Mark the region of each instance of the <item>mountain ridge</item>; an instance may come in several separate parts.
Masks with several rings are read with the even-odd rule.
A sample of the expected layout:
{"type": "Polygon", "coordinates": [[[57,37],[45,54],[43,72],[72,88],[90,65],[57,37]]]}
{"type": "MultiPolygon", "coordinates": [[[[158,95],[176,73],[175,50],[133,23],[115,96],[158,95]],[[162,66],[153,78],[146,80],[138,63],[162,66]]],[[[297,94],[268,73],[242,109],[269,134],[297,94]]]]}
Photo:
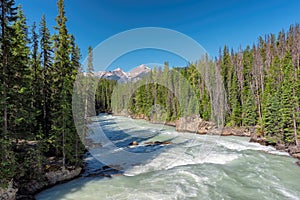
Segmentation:
{"type": "Polygon", "coordinates": [[[117,68],[111,71],[99,71],[94,73],[95,76],[100,78],[104,78],[112,80],[115,80],[119,82],[123,82],[136,81],[141,79],[142,77],[147,75],[151,70],[152,69],[143,64],[142,64],[137,67],[133,69],[128,72],[124,72],[121,68],[117,68]]]}

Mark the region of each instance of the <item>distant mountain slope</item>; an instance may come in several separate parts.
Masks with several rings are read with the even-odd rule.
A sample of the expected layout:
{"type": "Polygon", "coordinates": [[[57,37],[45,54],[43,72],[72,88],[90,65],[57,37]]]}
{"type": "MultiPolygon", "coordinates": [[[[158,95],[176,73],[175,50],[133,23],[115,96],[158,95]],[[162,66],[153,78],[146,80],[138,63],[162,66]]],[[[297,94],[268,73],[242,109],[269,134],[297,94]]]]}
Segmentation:
{"type": "Polygon", "coordinates": [[[103,72],[103,71],[96,72],[94,73],[96,77],[105,78],[112,80],[115,80],[119,82],[123,82],[134,81],[138,80],[142,77],[148,74],[151,70],[151,69],[143,64],[141,65],[127,73],[125,72],[120,68],[118,68],[112,71],[107,71],[103,72]]]}

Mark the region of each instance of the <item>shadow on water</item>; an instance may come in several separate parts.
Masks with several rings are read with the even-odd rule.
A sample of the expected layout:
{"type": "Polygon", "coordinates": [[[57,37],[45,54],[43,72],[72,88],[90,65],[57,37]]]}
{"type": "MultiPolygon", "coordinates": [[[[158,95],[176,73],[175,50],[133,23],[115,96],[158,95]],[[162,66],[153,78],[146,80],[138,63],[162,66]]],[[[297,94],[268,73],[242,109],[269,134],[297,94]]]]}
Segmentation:
{"type": "MultiPolygon", "coordinates": [[[[94,122],[98,123],[100,129],[100,126],[108,140],[112,142],[116,147],[121,148],[125,148],[129,146],[131,142],[135,141],[139,143],[139,144],[152,138],[160,134],[162,130],[159,131],[157,130],[153,132],[153,128],[143,128],[142,130],[138,130],[130,128],[125,128],[118,126],[118,123],[112,120],[102,119],[99,121],[94,122]]],[[[96,128],[97,132],[93,132],[89,134],[90,136],[99,134],[99,133],[96,128]]],[[[95,137],[97,138],[92,138],[95,142],[101,142],[101,138],[97,141],[99,138],[95,137]]],[[[164,140],[161,142],[166,142],[171,140],[175,138],[170,138],[172,139],[164,140]]]]}
{"type": "MultiPolygon", "coordinates": [[[[121,149],[127,152],[139,154],[147,153],[147,156],[139,156],[135,164],[142,165],[152,160],[167,149],[171,148],[175,145],[170,142],[176,138],[172,137],[174,138],[161,139],[158,141],[152,140],[157,136],[165,129],[158,131],[155,127],[144,127],[141,129],[134,124],[131,126],[135,128],[125,128],[113,119],[105,119],[100,117],[99,120],[94,120],[94,124],[98,124],[101,131],[107,138],[117,149],[121,149]],[[137,142],[139,145],[132,145],[133,142],[137,142]]],[[[98,159],[94,157],[93,153],[88,152],[87,155],[86,169],[85,170],[84,176],[94,176],[101,175],[108,176],[116,174],[123,174],[124,172],[120,166],[123,163],[118,163],[109,166],[103,163],[98,159]]],[[[103,149],[106,145],[99,137],[99,128],[93,128],[88,137],[92,138],[95,143],[100,143],[102,147],[96,147],[99,149],[103,149]]],[[[139,120],[143,125],[147,124],[149,126],[149,122],[139,120]]],[[[111,157],[115,156],[112,152],[111,157]]],[[[94,148],[89,150],[95,150],[94,148]]]]}
{"type": "MultiPolygon", "coordinates": [[[[170,142],[176,138],[161,139],[158,144],[154,139],[162,132],[155,130],[153,133],[153,128],[145,128],[141,130],[128,128],[122,129],[122,127],[117,126],[117,122],[112,119],[104,119],[100,116],[99,120],[95,120],[92,124],[98,124],[109,141],[115,145],[117,149],[121,149],[128,152],[138,154],[148,153],[151,152],[151,154],[147,154],[147,156],[139,156],[134,164],[127,166],[128,171],[136,165],[144,165],[152,160],[165,151],[165,150],[173,148],[177,144],[173,144],[170,142]],[[129,145],[135,140],[139,145],[129,145]]],[[[84,172],[81,177],[65,184],[59,185],[46,191],[51,192],[51,196],[48,197],[41,194],[42,199],[62,199],[66,197],[66,195],[79,190],[85,187],[87,183],[89,183],[94,180],[98,180],[106,178],[112,178],[116,176],[123,176],[125,170],[121,167],[122,163],[117,163],[114,165],[109,165],[102,162],[94,156],[91,150],[99,149],[100,150],[105,148],[105,144],[101,143],[101,139],[95,137],[100,133],[94,131],[89,134],[88,138],[92,138],[93,142],[102,144],[98,147],[88,149],[90,150],[86,153],[85,166],[84,172]]],[[[40,199],[38,194],[36,198],[40,199]]],[[[111,157],[115,156],[112,153],[111,157]]]]}
{"type": "MultiPolygon", "coordinates": [[[[35,199],[39,200],[40,199],[45,200],[49,200],[58,199],[56,200],[63,199],[68,199],[67,196],[69,194],[75,193],[75,192],[79,191],[84,188],[87,187],[87,184],[92,182],[93,181],[97,181],[103,179],[107,178],[106,177],[102,177],[100,176],[98,177],[81,177],[74,180],[67,182],[69,183],[64,183],[60,184],[48,189],[43,192],[40,193],[35,196],[35,199]]],[[[84,197],[81,199],[89,199],[85,197],[84,197]]]]}

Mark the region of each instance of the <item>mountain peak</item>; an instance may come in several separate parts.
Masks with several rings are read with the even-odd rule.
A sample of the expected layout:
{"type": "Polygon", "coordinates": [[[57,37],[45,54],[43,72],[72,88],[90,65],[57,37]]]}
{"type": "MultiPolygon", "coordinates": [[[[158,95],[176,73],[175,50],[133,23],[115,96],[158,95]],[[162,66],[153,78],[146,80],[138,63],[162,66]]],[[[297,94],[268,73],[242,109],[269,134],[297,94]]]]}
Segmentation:
{"type": "Polygon", "coordinates": [[[118,82],[122,82],[135,81],[140,79],[144,76],[148,74],[151,70],[150,68],[143,64],[141,64],[141,65],[133,69],[127,73],[122,70],[121,68],[117,68],[112,71],[108,71],[104,72],[100,71],[95,73],[95,76],[97,76],[101,78],[105,78],[118,81],[118,82]]]}
{"type": "Polygon", "coordinates": [[[141,64],[141,65],[135,68],[135,69],[139,69],[152,70],[150,68],[143,64],[141,64]]]}
{"type": "Polygon", "coordinates": [[[121,68],[117,68],[112,71],[123,71],[121,68]]]}
{"type": "Polygon", "coordinates": [[[128,72],[129,77],[134,77],[147,74],[152,70],[150,68],[143,64],[141,64],[141,65],[132,70],[128,72]]]}

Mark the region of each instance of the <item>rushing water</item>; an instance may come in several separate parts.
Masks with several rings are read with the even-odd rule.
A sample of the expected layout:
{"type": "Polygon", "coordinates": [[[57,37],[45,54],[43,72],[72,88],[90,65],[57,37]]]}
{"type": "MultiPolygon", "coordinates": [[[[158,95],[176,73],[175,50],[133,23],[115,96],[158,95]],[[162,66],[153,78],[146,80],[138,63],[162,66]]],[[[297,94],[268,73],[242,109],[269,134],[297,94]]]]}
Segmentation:
{"type": "MultiPolygon", "coordinates": [[[[124,176],[112,176],[112,178],[100,176],[82,177],[64,184],[59,185],[44,191],[37,195],[36,199],[45,200],[62,199],[103,200],[107,199],[118,200],[129,199],[134,200],[155,199],[167,200],[179,199],[263,199],[300,199],[300,168],[295,164],[296,160],[290,157],[286,153],[278,151],[271,147],[267,147],[248,142],[249,138],[233,137],[224,137],[183,133],[178,133],[171,127],[151,124],[142,120],[134,120],[124,117],[113,117],[109,115],[103,115],[95,119],[94,125],[100,125],[107,136],[119,148],[115,149],[105,149],[105,146],[91,149],[92,156],[86,157],[87,167],[86,175],[91,174],[104,165],[96,161],[93,157],[102,158],[99,154],[106,154],[110,156],[103,157],[105,164],[113,164],[118,165],[124,176]],[[145,141],[164,141],[171,140],[174,144],[162,145],[146,146],[145,141]],[[125,159],[116,153],[121,151],[130,152],[125,159]],[[137,146],[127,146],[134,139],[141,144],[137,146]],[[135,160],[129,154],[138,155],[135,160]],[[111,158],[112,162],[107,163],[107,158],[111,158]]],[[[97,142],[97,132],[90,137],[97,142]]]]}

